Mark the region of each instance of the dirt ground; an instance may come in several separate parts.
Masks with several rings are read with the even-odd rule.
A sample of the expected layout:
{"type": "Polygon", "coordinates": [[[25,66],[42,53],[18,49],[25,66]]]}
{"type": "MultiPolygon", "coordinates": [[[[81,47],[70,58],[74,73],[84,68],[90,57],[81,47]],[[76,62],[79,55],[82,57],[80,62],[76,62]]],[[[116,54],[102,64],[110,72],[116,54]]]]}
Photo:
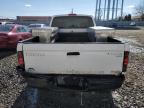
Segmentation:
{"type": "Polygon", "coordinates": [[[141,46],[144,47],[144,28],[143,28],[139,30],[115,30],[114,34],[115,36],[126,37],[133,39],[137,39],[136,40],[143,45],[141,46]]]}

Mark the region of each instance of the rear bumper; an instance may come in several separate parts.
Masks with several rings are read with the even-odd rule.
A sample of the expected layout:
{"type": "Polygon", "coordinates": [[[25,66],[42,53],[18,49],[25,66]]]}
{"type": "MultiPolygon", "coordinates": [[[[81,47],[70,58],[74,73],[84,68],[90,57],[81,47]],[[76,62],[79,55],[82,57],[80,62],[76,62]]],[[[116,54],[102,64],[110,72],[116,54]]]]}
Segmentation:
{"type": "Polygon", "coordinates": [[[68,89],[73,90],[87,91],[104,90],[114,90],[120,88],[123,83],[125,78],[124,75],[115,76],[113,75],[67,75],[55,74],[51,75],[47,74],[31,74],[21,70],[17,69],[26,80],[26,81],[28,84],[28,86],[39,88],[60,90],[64,90],[68,89]]]}

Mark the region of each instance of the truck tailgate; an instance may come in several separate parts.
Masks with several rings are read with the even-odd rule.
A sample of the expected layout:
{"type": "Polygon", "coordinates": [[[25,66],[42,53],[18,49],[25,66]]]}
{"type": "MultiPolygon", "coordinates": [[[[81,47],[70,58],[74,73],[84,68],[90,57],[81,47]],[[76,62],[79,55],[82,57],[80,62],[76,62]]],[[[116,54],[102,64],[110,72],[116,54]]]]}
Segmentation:
{"type": "Polygon", "coordinates": [[[26,71],[31,73],[48,74],[117,74],[121,72],[122,72],[123,61],[124,51],[125,47],[124,44],[23,44],[23,51],[26,71]]]}

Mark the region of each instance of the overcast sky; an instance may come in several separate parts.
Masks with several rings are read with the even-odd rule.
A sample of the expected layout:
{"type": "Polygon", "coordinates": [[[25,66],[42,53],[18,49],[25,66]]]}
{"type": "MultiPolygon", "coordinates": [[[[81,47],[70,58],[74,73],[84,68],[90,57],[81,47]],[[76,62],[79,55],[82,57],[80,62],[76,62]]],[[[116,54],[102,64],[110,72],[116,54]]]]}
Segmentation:
{"type": "MultiPolygon", "coordinates": [[[[0,16],[12,17],[25,15],[38,16],[47,16],[59,14],[66,14],[71,12],[72,8],[74,8],[74,11],[75,13],[84,14],[94,15],[95,9],[96,0],[0,0],[1,4],[0,9],[0,16]]],[[[125,14],[129,13],[132,14],[134,13],[134,9],[136,5],[138,5],[141,0],[125,0],[124,5],[124,12],[125,14]]],[[[105,0],[101,0],[103,1],[105,0]]],[[[118,0],[120,1],[122,0],[118,0]]],[[[120,3],[119,4],[120,6],[120,3]]]]}

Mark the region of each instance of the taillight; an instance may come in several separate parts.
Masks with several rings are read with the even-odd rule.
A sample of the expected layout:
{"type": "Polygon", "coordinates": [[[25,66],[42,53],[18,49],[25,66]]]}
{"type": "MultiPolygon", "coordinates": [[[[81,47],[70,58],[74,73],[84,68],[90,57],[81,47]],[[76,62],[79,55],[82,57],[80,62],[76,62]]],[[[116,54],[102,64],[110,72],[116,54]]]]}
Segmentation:
{"type": "Polygon", "coordinates": [[[127,51],[125,51],[124,54],[123,67],[123,72],[126,72],[128,63],[129,61],[129,52],[127,51]]]}
{"type": "Polygon", "coordinates": [[[24,65],[24,60],[23,53],[24,52],[20,51],[18,53],[18,64],[20,65],[24,65]]]}

